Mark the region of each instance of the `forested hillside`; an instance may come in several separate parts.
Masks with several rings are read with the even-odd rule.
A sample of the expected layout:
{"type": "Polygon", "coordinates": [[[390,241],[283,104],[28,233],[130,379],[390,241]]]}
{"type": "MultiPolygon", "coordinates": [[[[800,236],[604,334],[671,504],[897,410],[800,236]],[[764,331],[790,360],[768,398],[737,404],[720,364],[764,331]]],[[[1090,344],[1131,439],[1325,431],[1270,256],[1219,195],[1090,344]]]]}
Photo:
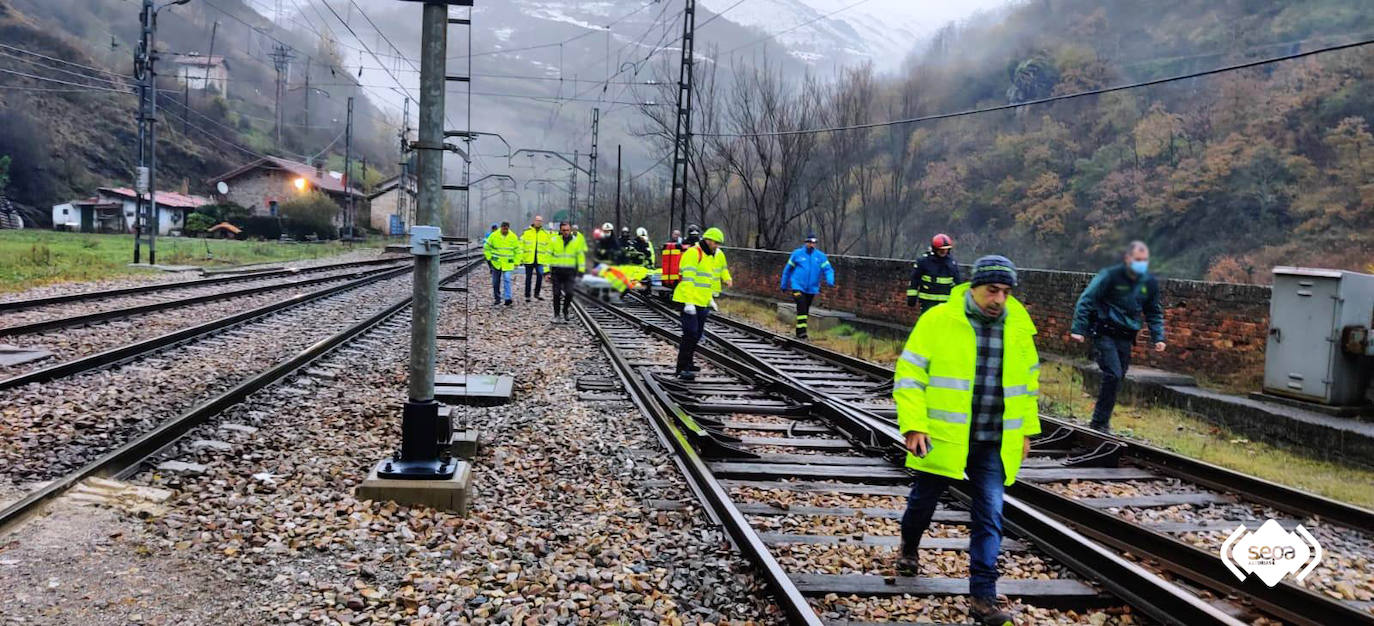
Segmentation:
{"type": "MultiPolygon", "coordinates": [[[[1116,256],[1121,244],[1135,237],[1152,242],[1159,268],[1176,277],[1264,281],[1272,264],[1298,264],[1374,270],[1374,136],[1370,135],[1374,112],[1374,45],[1149,87],[951,119],[818,134],[759,136],[754,133],[854,125],[1002,105],[1199,71],[1364,39],[1374,34],[1374,12],[1364,0],[1277,1],[1127,0],[1038,0],[1015,5],[1005,13],[943,30],[898,79],[876,77],[866,70],[846,70],[834,82],[790,80],[761,63],[751,66],[723,60],[705,67],[698,91],[700,141],[695,151],[693,218],[730,224],[737,243],[773,247],[793,246],[802,232],[814,227],[830,250],[854,254],[913,257],[936,230],[954,234],[963,257],[1000,251],[1029,266],[1089,269],[1116,256]]],[[[671,117],[645,106],[646,132],[660,134],[671,117]]]]}
{"type": "MultiPolygon", "coordinates": [[[[168,7],[159,15],[159,51],[226,56],[229,69],[228,93],[184,89],[164,67],[159,78],[159,187],[208,195],[205,180],[266,153],[302,161],[313,156],[341,171],[346,98],[356,95],[354,157],[369,160],[371,181],[392,170],[399,159],[396,135],[399,120],[391,120],[368,101],[356,78],[343,69],[335,43],[278,28],[238,0],[218,0],[168,7]],[[274,132],[275,72],[267,54],[278,41],[292,45],[293,60],[282,103],[282,141],[278,143],[274,132]],[[304,79],[308,68],[312,81],[311,119],[304,119],[304,79]]],[[[138,157],[132,63],[139,27],[138,3],[115,0],[0,0],[0,156],[11,156],[7,196],[16,202],[36,207],[35,215],[46,216],[48,205],[91,194],[96,185],[131,186],[138,157]]]]}

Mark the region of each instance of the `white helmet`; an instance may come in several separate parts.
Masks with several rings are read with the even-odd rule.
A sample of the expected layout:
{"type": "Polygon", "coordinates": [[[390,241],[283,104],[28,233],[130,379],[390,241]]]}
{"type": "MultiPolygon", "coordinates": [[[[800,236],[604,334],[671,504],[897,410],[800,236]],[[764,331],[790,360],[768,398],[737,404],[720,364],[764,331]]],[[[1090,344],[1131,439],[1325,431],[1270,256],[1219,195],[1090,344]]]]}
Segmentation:
{"type": "Polygon", "coordinates": [[[604,232],[614,232],[614,225],[609,222],[604,222],[600,229],[604,232]]]}
{"type": "Polygon", "coordinates": [[[647,237],[648,233],[647,229],[643,227],[636,228],[636,236],[641,237],[647,237]]]}

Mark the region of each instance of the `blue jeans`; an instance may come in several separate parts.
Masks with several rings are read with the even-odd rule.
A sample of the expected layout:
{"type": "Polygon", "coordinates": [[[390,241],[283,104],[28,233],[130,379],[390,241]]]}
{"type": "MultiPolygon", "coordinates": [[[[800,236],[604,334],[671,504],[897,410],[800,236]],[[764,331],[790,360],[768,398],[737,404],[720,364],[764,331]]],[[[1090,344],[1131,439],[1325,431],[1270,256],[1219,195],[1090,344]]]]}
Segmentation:
{"type": "Polygon", "coordinates": [[[704,333],[705,325],[711,309],[707,306],[697,306],[695,314],[689,314],[684,311],[680,315],[682,337],[677,358],[677,371],[682,372],[692,365],[696,347],[704,333]]]}
{"type": "Polygon", "coordinates": [[[1115,404],[1119,388],[1129,366],[1134,336],[1127,338],[1104,333],[1096,336],[1093,341],[1096,358],[1101,374],[1099,391],[1090,426],[1096,428],[1107,429],[1115,404]]]}
{"type": "MultiPolygon", "coordinates": [[[[1004,487],[1004,470],[1000,452],[1001,442],[972,443],[969,450],[965,472],[968,478],[967,485],[972,497],[970,537],[970,595],[979,598],[996,597],[997,562],[1002,536],[1002,515],[1004,487]]],[[[903,550],[908,557],[916,555],[922,535],[928,528],[939,500],[953,479],[928,473],[920,473],[912,487],[901,525],[903,550]]],[[[938,445],[958,445],[941,441],[938,445]]]]}
{"type": "Polygon", "coordinates": [[[504,293],[504,300],[508,301],[512,300],[512,270],[500,270],[493,268],[491,269],[492,287],[494,301],[498,303],[503,299],[502,296],[504,293]]]}

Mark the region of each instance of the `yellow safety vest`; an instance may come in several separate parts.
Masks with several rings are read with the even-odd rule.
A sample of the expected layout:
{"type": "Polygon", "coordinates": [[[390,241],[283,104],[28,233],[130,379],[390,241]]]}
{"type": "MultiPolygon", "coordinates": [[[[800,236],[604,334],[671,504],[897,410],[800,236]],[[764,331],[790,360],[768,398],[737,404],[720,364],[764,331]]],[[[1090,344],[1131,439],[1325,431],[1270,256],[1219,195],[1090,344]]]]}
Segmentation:
{"type": "Polygon", "coordinates": [[[490,234],[484,242],[484,257],[498,270],[505,271],[514,269],[521,254],[522,246],[520,238],[512,231],[503,236],[499,230],[490,234]]]}
{"type": "Polygon", "coordinates": [[[698,306],[709,306],[712,297],[719,294],[722,281],[731,279],[723,250],[718,247],[714,255],[707,255],[697,244],[682,252],[679,273],[680,279],[674,290],[673,301],[698,306]]]}
{"type": "Polygon", "coordinates": [[[547,255],[552,233],[530,226],[522,233],[521,238],[523,250],[521,262],[525,264],[547,264],[547,255]]]}
{"type": "Polygon", "coordinates": [[[586,249],[584,241],[576,235],[572,236],[569,241],[565,244],[561,235],[555,234],[547,245],[548,251],[545,259],[546,267],[569,268],[581,271],[586,267],[586,249]]]}
{"type": "MultiPolygon", "coordinates": [[[[948,303],[936,305],[919,318],[896,365],[893,396],[897,406],[899,430],[903,433],[926,432],[933,442],[930,452],[923,458],[907,454],[906,465],[912,469],[963,480],[969,450],[973,410],[973,390],[977,358],[975,330],[965,314],[964,299],[970,285],[966,283],[953,288],[948,303]]],[[[1039,393],[1039,358],[1034,342],[1035,327],[1024,306],[1011,296],[1007,298],[1003,335],[1002,376],[1004,403],[1001,451],[1006,485],[1012,484],[1020,468],[1024,438],[1041,432],[1037,400],[1039,393]]]]}

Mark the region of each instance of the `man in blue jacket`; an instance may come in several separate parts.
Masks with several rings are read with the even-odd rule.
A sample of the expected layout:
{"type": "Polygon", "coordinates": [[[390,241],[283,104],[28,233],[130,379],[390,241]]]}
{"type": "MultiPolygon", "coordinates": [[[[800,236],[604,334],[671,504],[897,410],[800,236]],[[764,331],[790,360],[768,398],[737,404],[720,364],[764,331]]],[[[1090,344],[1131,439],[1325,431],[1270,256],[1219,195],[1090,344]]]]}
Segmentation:
{"type": "Polygon", "coordinates": [[[1095,276],[1077,301],[1071,331],[1071,339],[1080,343],[1091,337],[1101,375],[1100,387],[1090,427],[1107,433],[1119,386],[1127,371],[1135,339],[1143,325],[1147,326],[1154,350],[1160,352],[1165,351],[1164,318],[1157,279],[1148,273],[1149,251],[1145,243],[1133,240],[1127,247],[1122,263],[1103,269],[1095,276]]]}
{"type": "Polygon", "coordinates": [[[822,275],[832,288],[835,284],[833,268],[824,253],[816,249],[817,238],[814,233],[809,233],[805,241],[805,245],[793,251],[782,273],[780,289],[791,292],[796,308],[796,338],[807,339],[807,327],[810,307],[820,290],[820,283],[822,275]]]}

